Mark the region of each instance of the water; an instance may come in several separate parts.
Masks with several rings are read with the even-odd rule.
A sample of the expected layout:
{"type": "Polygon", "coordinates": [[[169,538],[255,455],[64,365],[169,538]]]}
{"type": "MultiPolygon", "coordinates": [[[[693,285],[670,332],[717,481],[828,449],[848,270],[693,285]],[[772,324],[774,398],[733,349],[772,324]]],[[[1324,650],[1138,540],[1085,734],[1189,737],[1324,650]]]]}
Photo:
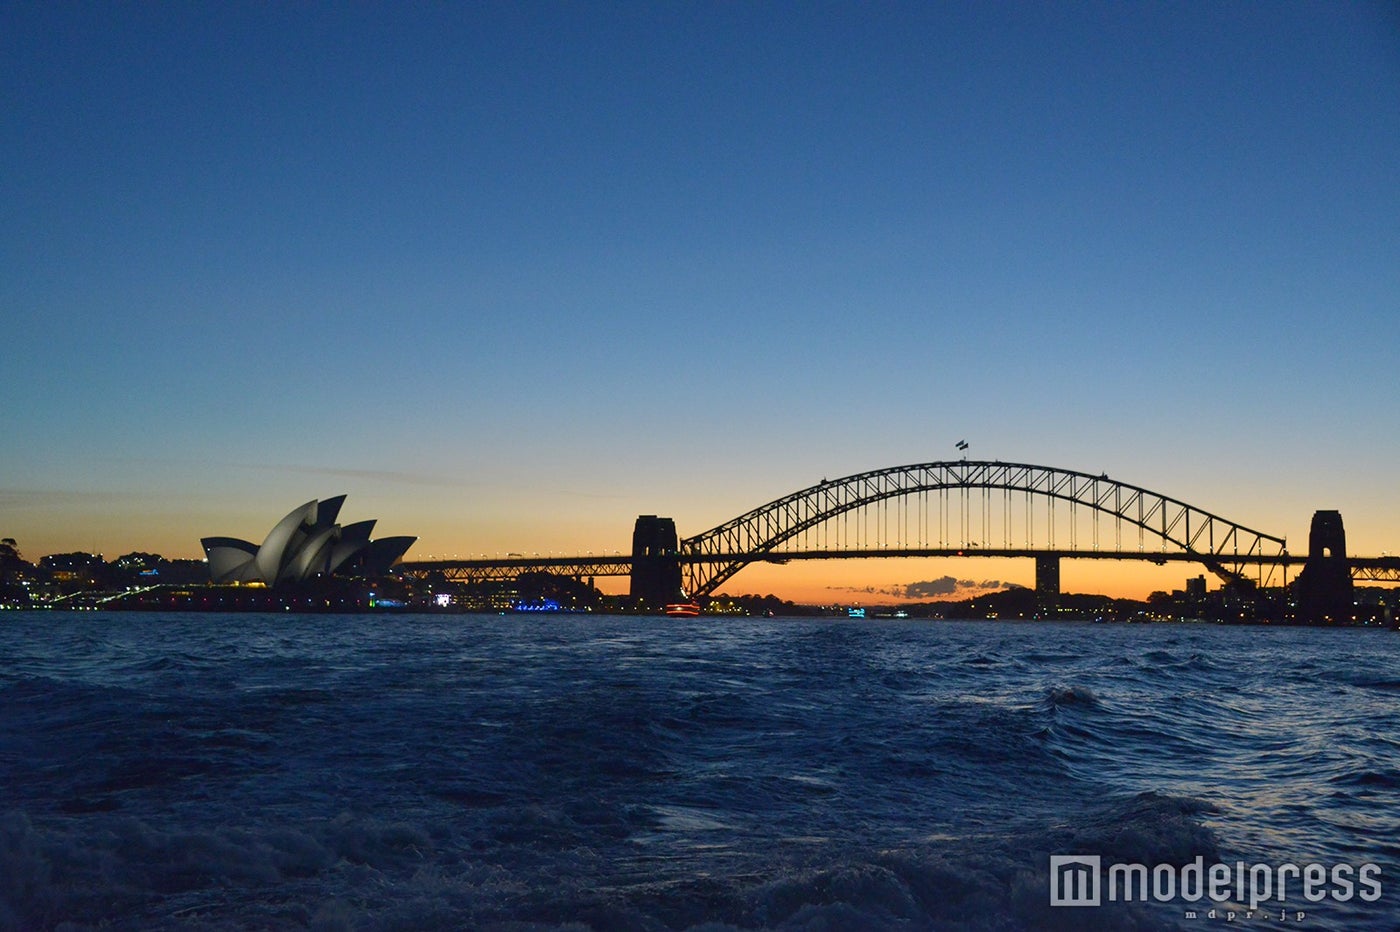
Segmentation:
{"type": "Polygon", "coordinates": [[[1390,929],[1400,927],[1400,635],[1390,631],[1034,623],[499,616],[309,616],[4,613],[0,627],[0,929],[969,929],[1198,929],[1231,928],[1390,929]],[[1274,901],[1247,918],[1245,898],[1050,907],[1049,857],[1097,853],[1104,864],[1275,864],[1378,865],[1383,895],[1311,902],[1292,892],[1285,925],[1274,901]]]}

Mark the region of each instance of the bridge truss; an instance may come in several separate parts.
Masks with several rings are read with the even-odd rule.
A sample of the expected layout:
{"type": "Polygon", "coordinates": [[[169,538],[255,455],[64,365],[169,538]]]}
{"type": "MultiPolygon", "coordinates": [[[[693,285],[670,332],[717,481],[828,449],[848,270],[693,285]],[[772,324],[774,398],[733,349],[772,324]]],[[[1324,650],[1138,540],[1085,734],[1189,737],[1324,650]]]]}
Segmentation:
{"type": "Polygon", "coordinates": [[[1273,569],[1289,562],[1286,540],[1248,528],[1175,499],[1100,475],[1027,464],[958,460],[885,468],[818,483],[752,510],[703,533],[681,541],[679,549],[688,593],[707,596],[747,564],[814,557],[936,555],[1054,555],[1196,561],[1227,581],[1249,580],[1252,568],[1260,585],[1270,584],[1273,569]]]}
{"type": "Polygon", "coordinates": [[[1349,557],[1350,570],[1353,580],[1357,582],[1400,582],[1400,557],[1382,556],[1384,557],[1349,557]]]}
{"type": "Polygon", "coordinates": [[[580,579],[599,576],[628,576],[633,569],[630,555],[615,554],[610,556],[513,557],[404,562],[395,568],[405,575],[422,578],[438,573],[446,581],[458,583],[507,582],[529,573],[544,572],[580,579]]]}

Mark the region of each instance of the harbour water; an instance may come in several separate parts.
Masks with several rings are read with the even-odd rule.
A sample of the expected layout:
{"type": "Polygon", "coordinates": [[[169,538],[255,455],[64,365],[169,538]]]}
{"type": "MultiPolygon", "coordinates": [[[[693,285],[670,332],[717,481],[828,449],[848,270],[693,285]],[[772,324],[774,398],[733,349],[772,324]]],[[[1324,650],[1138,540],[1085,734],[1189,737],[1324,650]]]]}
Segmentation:
{"type": "Polygon", "coordinates": [[[337,616],[8,612],[0,623],[0,929],[1001,929],[1400,929],[1400,637],[1394,631],[1180,625],[538,616],[337,616]],[[1051,906],[1051,856],[1099,856],[1101,865],[1144,864],[1155,887],[1088,906],[1051,906]],[[1270,897],[1230,881],[1193,891],[1190,870],[1219,866],[1271,879],[1270,897]],[[1303,889],[1305,866],[1325,871],[1325,881],[1303,889]]]}

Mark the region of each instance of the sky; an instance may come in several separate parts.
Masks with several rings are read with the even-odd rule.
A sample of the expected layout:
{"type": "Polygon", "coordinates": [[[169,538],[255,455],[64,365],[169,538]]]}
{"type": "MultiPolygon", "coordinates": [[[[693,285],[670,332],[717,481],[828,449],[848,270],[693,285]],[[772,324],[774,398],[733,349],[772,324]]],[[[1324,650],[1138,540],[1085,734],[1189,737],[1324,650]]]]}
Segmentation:
{"type": "MultiPolygon", "coordinates": [[[[1340,509],[1353,553],[1400,552],[1400,15],[1394,3],[37,3],[0,1],[0,428],[0,531],[28,558],[75,550],[199,557],[201,536],[260,538],[295,504],[347,493],[343,520],[378,519],[377,533],[418,535],[409,557],[627,550],[636,514],[669,515],[686,537],[824,478],[964,455],[1105,473],[1271,534],[1303,552],[1313,510],[1340,509]]],[[[1033,580],[1030,565],[911,560],[745,569],[727,588],[799,598],[953,578],[1033,580]]],[[[1064,570],[1064,588],[1127,595],[1176,586],[1196,570],[1082,562],[1064,570]]]]}

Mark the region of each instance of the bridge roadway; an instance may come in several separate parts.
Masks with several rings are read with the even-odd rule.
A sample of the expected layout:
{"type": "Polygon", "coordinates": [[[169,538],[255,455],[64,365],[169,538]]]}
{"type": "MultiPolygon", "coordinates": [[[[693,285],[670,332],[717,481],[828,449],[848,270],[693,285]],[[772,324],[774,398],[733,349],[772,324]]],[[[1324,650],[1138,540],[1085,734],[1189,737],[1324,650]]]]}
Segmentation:
{"type": "MultiPolygon", "coordinates": [[[[1202,554],[1181,551],[1059,550],[984,548],[970,546],[959,548],[881,548],[858,550],[818,550],[778,552],[765,554],[674,554],[679,565],[738,562],[779,564],[807,560],[932,557],[1037,558],[1120,560],[1144,560],[1160,565],[1170,562],[1202,562],[1202,554]]],[[[403,562],[395,568],[403,574],[421,578],[438,572],[452,582],[476,582],[512,579],[529,572],[547,572],[579,579],[602,576],[629,576],[633,568],[633,557],[617,553],[610,555],[519,557],[403,562]]],[[[1353,581],[1400,582],[1400,556],[1367,557],[1351,556],[1347,558],[1353,581]]],[[[1306,563],[1306,555],[1278,554],[1238,555],[1231,559],[1251,565],[1280,567],[1285,570],[1306,563]]]]}

